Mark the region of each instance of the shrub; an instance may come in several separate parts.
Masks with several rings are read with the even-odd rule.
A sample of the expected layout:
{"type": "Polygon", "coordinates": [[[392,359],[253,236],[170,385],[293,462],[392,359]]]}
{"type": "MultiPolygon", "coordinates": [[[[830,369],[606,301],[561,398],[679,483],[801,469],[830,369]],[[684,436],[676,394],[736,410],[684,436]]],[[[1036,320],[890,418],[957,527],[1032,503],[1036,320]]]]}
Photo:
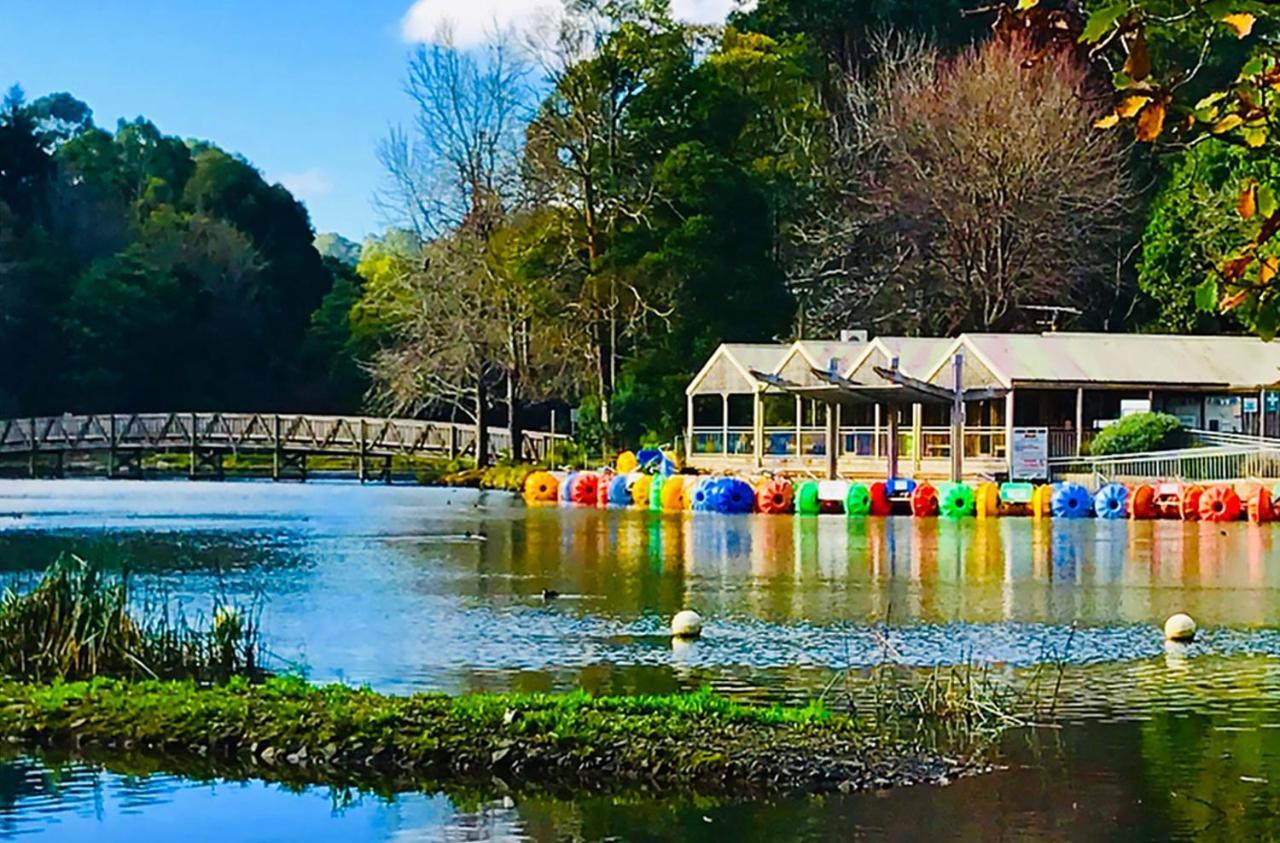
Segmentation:
{"type": "Polygon", "coordinates": [[[1180,421],[1170,414],[1149,412],[1127,416],[1100,431],[1091,444],[1090,453],[1097,456],[1146,452],[1178,448],[1184,444],[1185,432],[1180,421]]]}

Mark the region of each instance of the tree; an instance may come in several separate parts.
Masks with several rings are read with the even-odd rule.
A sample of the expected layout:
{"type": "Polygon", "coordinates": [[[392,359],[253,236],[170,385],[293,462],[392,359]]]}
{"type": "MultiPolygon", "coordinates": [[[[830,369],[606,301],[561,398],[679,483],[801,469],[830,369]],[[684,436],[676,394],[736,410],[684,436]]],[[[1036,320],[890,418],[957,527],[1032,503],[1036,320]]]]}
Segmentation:
{"type": "Polygon", "coordinates": [[[144,118],[118,124],[113,133],[94,126],[90,107],[66,93],[51,94],[28,104],[15,87],[0,114],[0,352],[31,363],[0,372],[0,402],[5,413],[49,414],[67,409],[288,409],[300,399],[308,377],[303,367],[322,364],[301,354],[311,315],[329,291],[334,276],[316,252],[307,212],[283,187],[268,184],[251,164],[204,142],[188,142],[165,134],[144,118]]]}
{"type": "Polygon", "coordinates": [[[314,241],[314,246],[322,258],[332,258],[349,267],[354,268],[360,260],[360,245],[335,232],[325,232],[317,235],[314,241]]]}
{"type": "Polygon", "coordinates": [[[580,328],[577,345],[592,374],[603,423],[608,424],[610,403],[618,373],[620,350],[649,311],[644,292],[624,265],[608,254],[621,229],[629,223],[644,225],[651,199],[647,177],[652,154],[629,129],[633,116],[650,115],[654,125],[680,126],[679,96],[671,96],[691,70],[693,45],[687,32],[673,23],[665,9],[630,2],[609,5],[604,21],[593,11],[567,15],[536,47],[550,91],[528,128],[524,175],[534,202],[564,209],[560,238],[568,249],[561,271],[574,289],[569,315],[580,328]]]}
{"type": "MultiPolygon", "coordinates": [[[[1179,150],[1204,143],[1228,143],[1261,160],[1275,160],[1280,147],[1277,125],[1280,115],[1274,89],[1280,82],[1280,46],[1275,5],[1245,0],[1118,0],[1092,7],[1086,17],[1073,8],[1053,9],[1031,0],[1000,9],[997,32],[1033,32],[1043,41],[1059,44],[1079,43],[1110,76],[1114,92],[1114,109],[1096,123],[1100,130],[1131,124],[1135,137],[1158,151],[1179,150]],[[1161,49],[1167,45],[1182,45],[1182,49],[1161,49]]],[[[1196,293],[1202,307],[1238,312],[1238,317],[1267,339],[1280,327],[1280,247],[1276,242],[1280,229],[1280,183],[1253,179],[1242,186],[1235,209],[1244,230],[1237,246],[1206,270],[1206,275],[1196,293]]]]}
{"type": "Polygon", "coordinates": [[[745,10],[731,14],[730,23],[743,30],[763,33],[778,39],[802,39],[817,47],[822,67],[815,70],[825,89],[833,94],[838,93],[838,81],[848,74],[868,69],[863,65],[876,60],[873,33],[887,29],[906,34],[926,37],[946,50],[966,46],[987,35],[987,26],[980,16],[965,13],[976,5],[968,0],[761,0],[745,10]]]}
{"type": "Polygon", "coordinates": [[[1220,313],[1211,300],[1208,308],[1197,307],[1197,291],[1202,285],[1208,268],[1218,264],[1248,237],[1247,223],[1236,212],[1238,197],[1249,180],[1264,181],[1280,177],[1277,162],[1253,158],[1247,152],[1224,144],[1200,144],[1174,156],[1151,203],[1149,219],[1143,235],[1138,280],[1143,291],[1157,308],[1152,328],[1177,333],[1205,333],[1242,330],[1240,309],[1220,313]]]}
{"type": "Polygon", "coordinates": [[[796,233],[807,261],[799,266],[794,279],[806,288],[807,316],[823,332],[858,326],[893,332],[947,334],[968,330],[1015,330],[1033,327],[1040,317],[1031,305],[1076,306],[1099,322],[1116,299],[1114,280],[1124,259],[1131,190],[1126,180],[1124,150],[1118,140],[1092,131],[1086,72],[1070,56],[1058,55],[1031,62],[1031,47],[995,42],[946,60],[920,41],[888,41],[877,71],[848,79],[845,105],[834,118],[835,149],[825,177],[833,200],[796,233]]]}
{"type": "Polygon", "coordinates": [[[487,263],[490,241],[518,200],[524,66],[511,58],[503,32],[478,55],[454,50],[447,28],[433,45],[420,47],[411,58],[406,89],[417,109],[413,136],[396,129],[380,148],[380,156],[390,178],[380,203],[399,225],[407,226],[424,244],[422,269],[407,277],[393,299],[391,343],[383,346],[374,359],[374,386],[385,404],[419,409],[435,400],[460,408],[464,391],[472,397],[478,465],[487,460],[487,417],[491,379],[500,376],[506,384],[509,430],[517,457],[522,440],[520,417],[523,397],[514,361],[524,354],[527,329],[501,302],[510,298],[487,263]],[[436,344],[443,336],[461,345],[446,352],[436,344]],[[445,313],[463,323],[447,327],[436,320],[445,313]],[[404,391],[412,386],[428,391],[414,400],[404,391]],[[419,329],[443,332],[438,336],[417,336],[419,329]],[[468,380],[461,380],[460,366],[470,367],[468,380]],[[439,353],[424,355],[424,347],[439,353]]]}

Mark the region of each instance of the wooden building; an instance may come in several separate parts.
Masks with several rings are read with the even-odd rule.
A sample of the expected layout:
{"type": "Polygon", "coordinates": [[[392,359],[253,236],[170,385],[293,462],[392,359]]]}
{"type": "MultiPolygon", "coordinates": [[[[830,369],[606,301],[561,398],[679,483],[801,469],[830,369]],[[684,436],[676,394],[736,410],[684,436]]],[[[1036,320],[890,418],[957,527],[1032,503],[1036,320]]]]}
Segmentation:
{"type": "Polygon", "coordinates": [[[1280,437],[1280,344],[1249,337],[1130,334],[1049,333],[1045,334],[965,334],[955,338],[881,337],[866,342],[802,341],[790,344],[722,344],[687,386],[687,463],[704,470],[768,471],[872,479],[893,475],[923,478],[1016,476],[1031,470],[1038,447],[1050,458],[1079,454],[1098,429],[1129,413],[1151,409],[1176,415],[1189,428],[1280,437]]]}

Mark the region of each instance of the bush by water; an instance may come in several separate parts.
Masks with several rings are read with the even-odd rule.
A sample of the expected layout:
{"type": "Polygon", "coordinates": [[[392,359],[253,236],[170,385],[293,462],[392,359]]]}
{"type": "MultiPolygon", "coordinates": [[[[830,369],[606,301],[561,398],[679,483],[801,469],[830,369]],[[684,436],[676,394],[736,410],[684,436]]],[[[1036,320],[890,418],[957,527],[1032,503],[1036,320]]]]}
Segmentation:
{"type": "Polygon", "coordinates": [[[1183,446],[1186,440],[1185,429],[1177,418],[1169,414],[1151,412],[1129,415],[1101,430],[1091,443],[1090,452],[1096,456],[1126,454],[1175,449],[1183,446]]]}

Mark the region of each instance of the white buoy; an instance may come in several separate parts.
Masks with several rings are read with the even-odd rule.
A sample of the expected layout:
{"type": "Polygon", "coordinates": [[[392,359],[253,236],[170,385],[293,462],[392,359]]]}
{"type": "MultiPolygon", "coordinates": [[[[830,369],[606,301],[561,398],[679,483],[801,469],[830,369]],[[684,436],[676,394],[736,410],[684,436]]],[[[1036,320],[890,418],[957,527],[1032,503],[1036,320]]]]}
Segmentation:
{"type": "Polygon", "coordinates": [[[1190,616],[1184,613],[1178,613],[1169,617],[1164,624],[1164,635],[1167,640],[1182,642],[1194,640],[1197,629],[1195,622],[1190,616]]]}
{"type": "Polygon", "coordinates": [[[702,630],[702,617],[694,610],[682,610],[675,615],[671,622],[671,634],[677,638],[687,639],[700,637],[702,630]]]}

